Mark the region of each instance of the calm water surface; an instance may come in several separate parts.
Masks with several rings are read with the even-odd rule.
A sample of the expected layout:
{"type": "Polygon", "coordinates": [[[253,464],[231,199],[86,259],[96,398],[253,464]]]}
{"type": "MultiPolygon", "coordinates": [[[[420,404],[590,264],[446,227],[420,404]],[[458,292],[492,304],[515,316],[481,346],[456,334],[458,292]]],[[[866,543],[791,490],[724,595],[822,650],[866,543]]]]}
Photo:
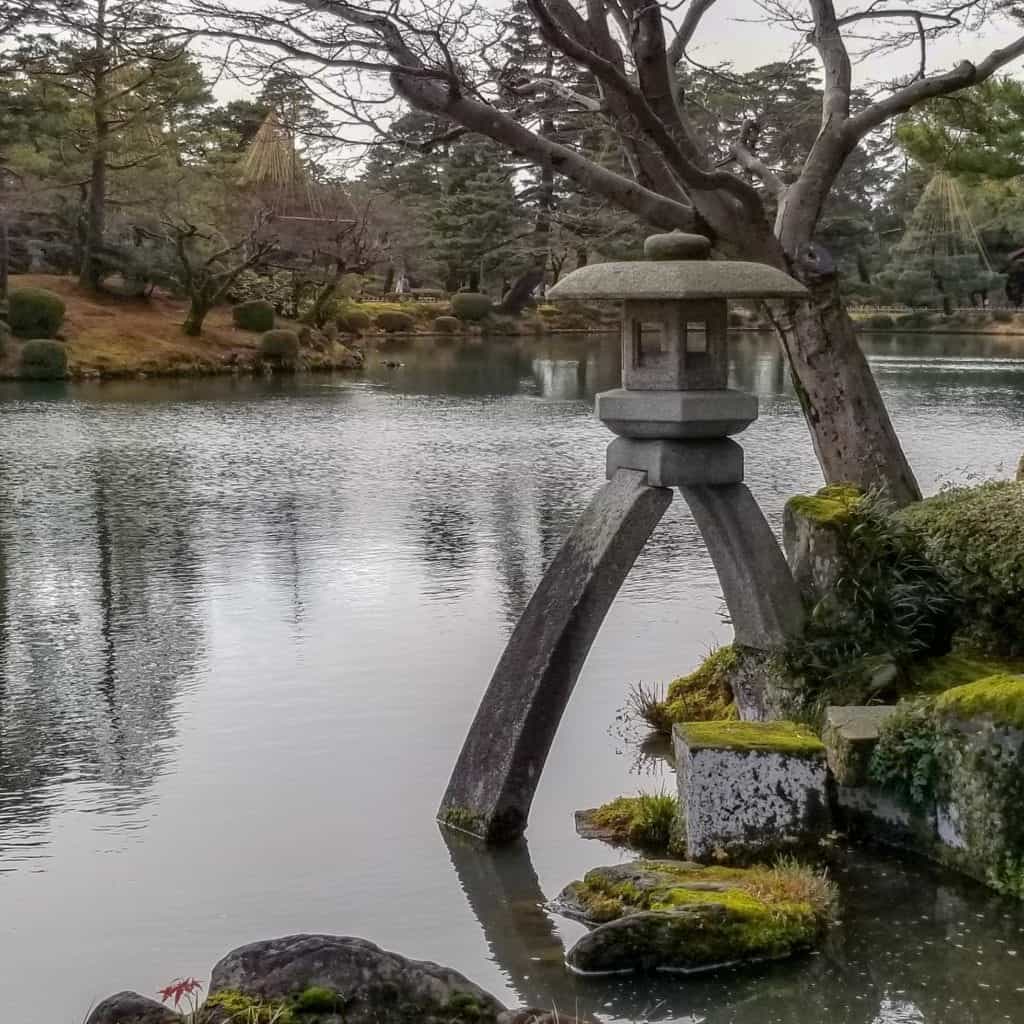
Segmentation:
{"type": "MultiPolygon", "coordinates": [[[[581,980],[565,974],[561,955],[580,927],[548,915],[540,905],[583,871],[620,855],[574,837],[572,811],[624,792],[673,786],[669,768],[642,753],[617,717],[631,681],[669,681],[730,635],[715,577],[684,506],[678,498],[626,583],[589,658],[553,750],[534,808],[528,845],[488,855],[439,833],[432,816],[491,669],[543,568],[601,480],[607,434],[590,413],[594,391],[616,384],[615,343],[595,338],[397,350],[356,378],[0,387],[0,969],[6,1020],[23,1024],[78,1024],[93,1001],[124,987],[150,993],[177,975],[205,975],[222,953],[243,942],[302,930],[357,934],[404,953],[453,965],[507,1001],[592,1013],[609,1020],[674,1020],[715,1024],[917,1024],[1024,1021],[1024,911],[973,885],[861,855],[840,871],[844,917],[819,955],[798,962],[695,980],[581,980]]],[[[993,339],[913,336],[871,338],[872,364],[923,486],[1009,473],[1024,447],[1024,344],[993,339]]],[[[734,382],[759,394],[763,416],[744,436],[748,482],[777,527],[785,497],[820,484],[807,433],[772,341],[748,336],[735,342],[734,382]]]]}

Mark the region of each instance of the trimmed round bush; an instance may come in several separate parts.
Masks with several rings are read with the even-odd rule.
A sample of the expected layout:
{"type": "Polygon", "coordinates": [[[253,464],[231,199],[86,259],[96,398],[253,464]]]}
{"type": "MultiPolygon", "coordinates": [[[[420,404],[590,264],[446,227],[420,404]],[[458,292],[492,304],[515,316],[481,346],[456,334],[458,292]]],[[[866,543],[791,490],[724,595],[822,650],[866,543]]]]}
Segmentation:
{"type": "Polygon", "coordinates": [[[461,323],[457,317],[451,316],[439,316],[433,322],[433,328],[436,333],[447,335],[457,333],[460,329],[461,323]]]}
{"type": "Polygon", "coordinates": [[[299,335],[294,331],[289,329],[276,329],[265,332],[260,340],[259,353],[261,360],[269,364],[279,366],[293,366],[297,363],[300,343],[299,335]]]}
{"type": "Polygon", "coordinates": [[[270,302],[260,299],[254,299],[235,305],[232,310],[232,316],[234,324],[241,329],[254,332],[265,332],[273,330],[275,311],[270,302]]]}
{"type": "Polygon", "coordinates": [[[387,333],[395,333],[411,331],[414,325],[414,317],[408,313],[396,311],[384,311],[376,316],[376,325],[387,333]]]}
{"type": "Polygon", "coordinates": [[[482,293],[470,292],[462,292],[453,296],[451,300],[452,311],[459,320],[470,322],[477,322],[486,318],[492,311],[492,303],[490,298],[482,293]]]}
{"type": "Polygon", "coordinates": [[[370,328],[372,322],[370,315],[360,309],[343,310],[337,317],[337,325],[340,330],[352,334],[361,334],[370,328]]]}
{"type": "Polygon", "coordinates": [[[21,375],[27,378],[41,380],[61,379],[66,375],[67,365],[67,355],[65,347],[61,343],[48,339],[32,339],[24,343],[21,354],[21,375]]]}
{"type": "Polygon", "coordinates": [[[65,303],[59,295],[49,290],[40,288],[19,288],[10,291],[8,321],[13,333],[23,338],[40,339],[52,338],[63,322],[65,314],[65,303]]]}

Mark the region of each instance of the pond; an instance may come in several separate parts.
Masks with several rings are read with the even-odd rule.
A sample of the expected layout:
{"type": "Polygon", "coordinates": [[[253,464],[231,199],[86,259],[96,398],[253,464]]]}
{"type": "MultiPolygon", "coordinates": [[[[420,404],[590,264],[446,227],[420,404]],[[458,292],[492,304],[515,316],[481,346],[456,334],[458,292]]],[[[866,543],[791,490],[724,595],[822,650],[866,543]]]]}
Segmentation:
{"type": "MultiPolygon", "coordinates": [[[[432,818],[477,703],[510,630],[557,545],[602,480],[606,431],[591,415],[593,392],[617,383],[615,339],[569,337],[439,347],[423,341],[376,356],[360,377],[0,386],[0,974],[7,1019],[23,1024],[82,1021],[92,1002],[126,987],[149,994],[179,975],[202,977],[224,952],[247,941],[306,930],[360,935],[407,955],[451,964],[510,1004],[534,1004],[616,1020],[673,1020],[713,1024],[981,1022],[1024,1020],[1024,910],[964,881],[860,853],[842,869],[843,919],[820,954],[798,962],[696,979],[599,980],[568,977],[560,958],[580,926],[548,915],[540,904],[586,870],[621,855],[574,835],[572,811],[624,793],[673,787],[665,762],[641,749],[619,715],[632,682],[663,683],[695,666],[709,648],[731,638],[715,576],[682,500],[677,499],[622,589],[583,671],[536,798],[527,845],[487,855],[442,835],[432,818]]],[[[1024,446],[1024,340],[895,334],[865,339],[891,412],[924,487],[1010,473],[1024,446]]],[[[777,528],[785,498],[821,483],[806,430],[773,340],[745,334],[734,341],[733,382],[760,395],[761,419],[744,434],[748,482],[777,528]]]]}

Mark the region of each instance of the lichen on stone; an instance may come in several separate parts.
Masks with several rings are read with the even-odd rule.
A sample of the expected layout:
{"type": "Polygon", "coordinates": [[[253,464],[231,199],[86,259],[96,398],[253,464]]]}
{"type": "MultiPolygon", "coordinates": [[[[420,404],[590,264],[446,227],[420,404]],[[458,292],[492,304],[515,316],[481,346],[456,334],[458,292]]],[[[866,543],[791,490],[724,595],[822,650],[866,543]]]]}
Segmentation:
{"type": "Polygon", "coordinates": [[[935,707],[938,712],[952,714],[962,718],[975,718],[982,715],[989,716],[998,724],[1024,730],[1024,676],[1002,674],[993,676],[947,690],[936,698],[935,707]]]}
{"type": "Polygon", "coordinates": [[[720,721],[684,723],[676,727],[691,750],[709,748],[745,751],[767,751],[798,757],[825,757],[825,748],[818,736],[807,727],[798,723],[781,721],[771,722],[720,721]]]}
{"type": "Polygon", "coordinates": [[[832,484],[822,488],[813,495],[798,495],[789,499],[787,506],[792,512],[820,525],[840,525],[848,522],[855,512],[863,497],[862,492],[852,484],[832,484]]]}

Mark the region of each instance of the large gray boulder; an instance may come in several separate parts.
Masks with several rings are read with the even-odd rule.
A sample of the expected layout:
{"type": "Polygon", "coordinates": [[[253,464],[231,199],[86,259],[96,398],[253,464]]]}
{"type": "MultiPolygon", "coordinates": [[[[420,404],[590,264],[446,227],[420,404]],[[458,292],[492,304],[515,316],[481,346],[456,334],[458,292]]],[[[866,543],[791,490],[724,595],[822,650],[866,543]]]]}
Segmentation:
{"type": "Polygon", "coordinates": [[[337,1018],[348,1024],[379,1024],[382,1020],[399,1024],[455,1024],[462,1021],[490,1024],[506,1009],[500,1002],[456,971],[430,962],[411,960],[359,938],[324,935],[296,935],[249,944],[227,954],[213,969],[204,1023],[217,1024],[228,1020],[243,999],[269,1004],[300,1000],[314,990],[321,1003],[328,994],[336,997],[337,1018]]]}
{"type": "Polygon", "coordinates": [[[105,999],[94,1008],[86,1020],[86,1024],[181,1024],[181,1018],[165,1005],[132,991],[122,991],[105,999]]]}

